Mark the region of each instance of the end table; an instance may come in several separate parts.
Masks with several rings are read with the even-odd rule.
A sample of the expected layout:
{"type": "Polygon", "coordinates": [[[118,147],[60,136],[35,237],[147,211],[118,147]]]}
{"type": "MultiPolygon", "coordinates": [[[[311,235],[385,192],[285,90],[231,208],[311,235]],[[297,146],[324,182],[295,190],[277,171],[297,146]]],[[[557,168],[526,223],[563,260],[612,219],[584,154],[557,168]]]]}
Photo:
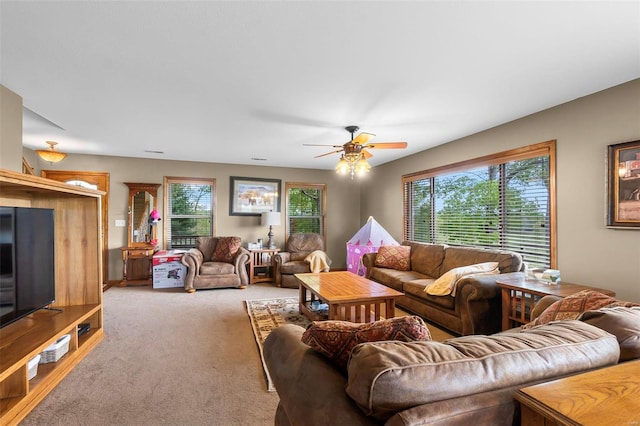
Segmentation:
{"type": "Polygon", "coordinates": [[[530,322],[530,313],[535,305],[543,296],[550,295],[565,297],[576,293],[583,290],[593,290],[611,296],[615,296],[615,292],[605,289],[597,288],[561,281],[555,284],[526,277],[524,273],[511,273],[502,278],[497,278],[496,283],[501,289],[502,293],[502,330],[506,330],[530,322]]]}
{"type": "Polygon", "coordinates": [[[272,274],[273,256],[279,252],[279,248],[274,248],[272,249],[249,249],[251,256],[249,266],[249,274],[250,284],[254,284],[260,282],[272,281],[272,274]]]}

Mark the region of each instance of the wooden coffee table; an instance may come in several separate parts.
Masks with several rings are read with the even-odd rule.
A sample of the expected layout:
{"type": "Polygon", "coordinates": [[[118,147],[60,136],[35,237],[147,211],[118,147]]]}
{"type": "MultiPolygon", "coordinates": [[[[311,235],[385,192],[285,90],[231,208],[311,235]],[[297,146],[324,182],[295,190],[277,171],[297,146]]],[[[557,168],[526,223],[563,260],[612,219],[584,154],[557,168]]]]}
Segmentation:
{"type": "Polygon", "coordinates": [[[395,316],[395,299],[404,294],[388,287],[347,271],[331,272],[295,274],[296,278],[300,281],[299,306],[300,312],[313,321],[326,320],[340,320],[361,323],[371,322],[386,318],[391,318],[395,316]],[[314,308],[314,304],[328,304],[328,309],[326,313],[314,308]]]}

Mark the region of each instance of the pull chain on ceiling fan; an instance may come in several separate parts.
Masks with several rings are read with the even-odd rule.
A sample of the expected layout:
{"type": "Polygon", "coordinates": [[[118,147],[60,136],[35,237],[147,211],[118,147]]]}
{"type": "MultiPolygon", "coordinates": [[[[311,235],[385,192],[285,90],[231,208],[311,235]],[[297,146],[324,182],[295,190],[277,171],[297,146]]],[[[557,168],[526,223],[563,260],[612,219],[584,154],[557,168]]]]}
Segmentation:
{"type": "Polygon", "coordinates": [[[407,142],[368,143],[368,141],[375,136],[375,134],[363,132],[354,137],[354,134],[359,130],[359,126],[348,126],[344,128],[351,134],[351,140],[343,145],[329,145],[303,144],[306,146],[331,146],[339,149],[313,157],[316,158],[338,153],[342,153],[339,161],[336,167],[336,171],[340,174],[348,174],[353,180],[356,175],[361,176],[367,173],[371,168],[367,161],[372,155],[367,149],[403,149],[407,147],[407,142]]]}

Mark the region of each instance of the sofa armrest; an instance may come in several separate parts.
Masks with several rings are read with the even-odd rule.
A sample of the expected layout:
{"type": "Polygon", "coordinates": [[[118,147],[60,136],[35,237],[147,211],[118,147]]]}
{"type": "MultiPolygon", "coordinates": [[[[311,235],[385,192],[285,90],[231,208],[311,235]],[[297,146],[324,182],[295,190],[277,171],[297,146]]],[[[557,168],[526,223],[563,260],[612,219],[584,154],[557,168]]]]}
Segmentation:
{"type": "Polygon", "coordinates": [[[250,252],[244,247],[240,247],[233,260],[234,267],[236,272],[240,277],[241,283],[243,285],[248,285],[249,281],[249,278],[246,266],[250,262],[251,256],[250,252]]]}
{"type": "Polygon", "coordinates": [[[482,275],[474,277],[463,278],[457,284],[455,300],[456,308],[461,313],[462,327],[462,335],[483,334],[492,334],[501,331],[502,312],[501,307],[501,289],[495,282],[509,274],[497,274],[495,275],[482,275]]]}
{"type": "Polygon", "coordinates": [[[366,270],[365,278],[369,279],[370,277],[371,270],[375,265],[375,260],[377,253],[367,253],[362,256],[362,262],[366,270]]]}
{"type": "Polygon", "coordinates": [[[373,419],[367,418],[364,414],[345,393],[346,377],[324,357],[300,341],[304,328],[291,324],[287,324],[274,329],[265,340],[264,347],[265,362],[280,399],[281,415],[286,415],[291,425],[319,426],[334,425],[376,425],[373,419]]]}
{"type": "Polygon", "coordinates": [[[274,260],[274,270],[273,275],[276,285],[281,286],[282,282],[281,266],[285,263],[289,262],[291,257],[291,252],[279,252],[274,255],[273,262],[274,260]]]}
{"type": "Polygon", "coordinates": [[[190,291],[195,291],[193,285],[195,277],[199,275],[200,268],[203,263],[204,259],[203,253],[196,248],[192,248],[187,251],[183,255],[181,259],[181,263],[187,267],[187,274],[185,278],[184,285],[185,290],[190,291]]]}

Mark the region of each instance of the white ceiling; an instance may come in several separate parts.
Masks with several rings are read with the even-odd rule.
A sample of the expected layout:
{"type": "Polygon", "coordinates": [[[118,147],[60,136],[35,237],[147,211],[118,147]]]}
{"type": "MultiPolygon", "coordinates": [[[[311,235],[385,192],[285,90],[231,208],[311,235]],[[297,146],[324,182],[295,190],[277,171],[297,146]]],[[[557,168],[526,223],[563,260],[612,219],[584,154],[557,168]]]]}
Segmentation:
{"type": "Polygon", "coordinates": [[[34,149],[46,148],[45,140],[58,141],[61,152],[259,165],[329,169],[335,166],[339,156],[312,158],[333,149],[329,147],[309,147],[302,144],[341,145],[350,139],[343,126],[358,125],[361,130],[377,134],[374,142],[409,141],[407,150],[374,150],[370,163],[375,166],[640,77],[640,1],[605,2],[563,1],[548,2],[422,1],[294,1],[0,1],[1,34],[0,83],[24,97],[24,146],[34,149]]]}

